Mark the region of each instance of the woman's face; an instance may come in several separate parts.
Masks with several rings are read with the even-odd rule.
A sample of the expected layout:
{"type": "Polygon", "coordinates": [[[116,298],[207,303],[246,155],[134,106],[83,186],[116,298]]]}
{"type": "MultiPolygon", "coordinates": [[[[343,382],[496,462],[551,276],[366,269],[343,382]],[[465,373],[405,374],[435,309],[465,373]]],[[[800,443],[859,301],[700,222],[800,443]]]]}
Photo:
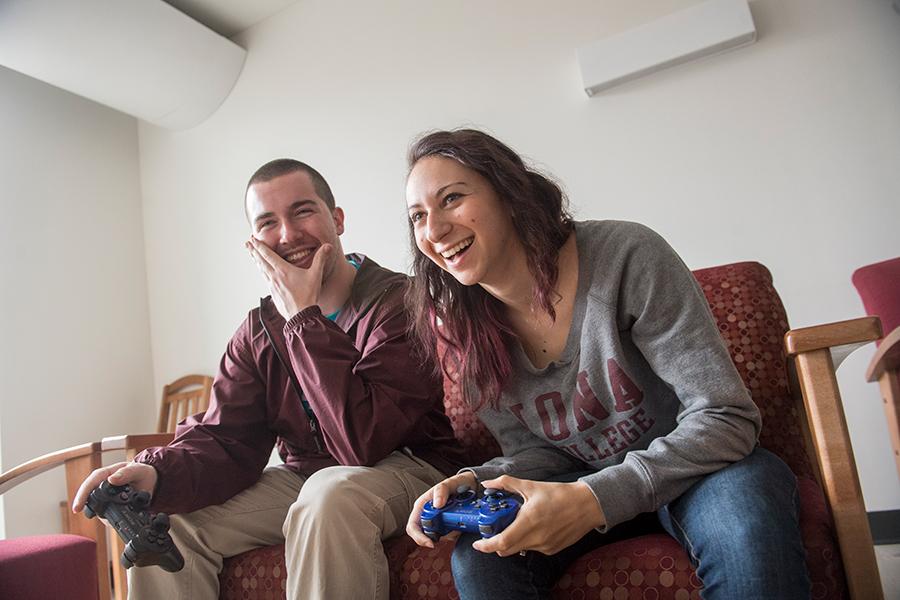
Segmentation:
{"type": "Polygon", "coordinates": [[[463,285],[496,285],[508,275],[512,256],[520,254],[520,248],[509,209],[502,203],[492,185],[480,174],[452,159],[436,155],[423,158],[415,164],[408,178],[406,192],[408,212],[418,249],[438,266],[448,272],[463,285]]]}

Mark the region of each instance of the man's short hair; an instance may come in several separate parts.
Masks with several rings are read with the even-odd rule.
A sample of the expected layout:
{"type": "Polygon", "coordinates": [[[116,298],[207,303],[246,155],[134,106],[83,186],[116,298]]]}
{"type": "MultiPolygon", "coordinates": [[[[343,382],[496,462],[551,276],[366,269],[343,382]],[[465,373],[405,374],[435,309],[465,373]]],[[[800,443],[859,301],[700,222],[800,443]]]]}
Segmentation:
{"type": "Polygon", "coordinates": [[[335,209],[335,200],[330,187],[322,175],[315,169],[309,165],[298,160],[287,158],[280,158],[268,162],[259,168],[251,177],[245,190],[245,211],[246,209],[246,195],[250,187],[258,183],[263,183],[293,172],[302,172],[308,174],[317,194],[331,210],[335,209]]]}

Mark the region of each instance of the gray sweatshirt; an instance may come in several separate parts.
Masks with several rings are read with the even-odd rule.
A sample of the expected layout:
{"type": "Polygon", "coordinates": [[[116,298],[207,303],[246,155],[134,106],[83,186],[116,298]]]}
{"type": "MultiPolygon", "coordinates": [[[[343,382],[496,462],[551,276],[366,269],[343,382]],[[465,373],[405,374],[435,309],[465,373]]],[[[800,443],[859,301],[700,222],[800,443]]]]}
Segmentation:
{"type": "Polygon", "coordinates": [[[477,414],[499,442],[504,455],[472,469],[480,481],[506,474],[539,481],[558,474],[594,470],[579,480],[589,484],[607,519],[606,529],[674,500],[702,477],[743,458],[753,450],[761,427],[760,415],[733,364],[697,282],[676,253],[658,234],[639,224],[614,221],[591,221],[575,223],[579,273],[573,320],[561,359],[536,370],[519,344],[512,349],[513,373],[496,409],[485,407],[477,414]]]}

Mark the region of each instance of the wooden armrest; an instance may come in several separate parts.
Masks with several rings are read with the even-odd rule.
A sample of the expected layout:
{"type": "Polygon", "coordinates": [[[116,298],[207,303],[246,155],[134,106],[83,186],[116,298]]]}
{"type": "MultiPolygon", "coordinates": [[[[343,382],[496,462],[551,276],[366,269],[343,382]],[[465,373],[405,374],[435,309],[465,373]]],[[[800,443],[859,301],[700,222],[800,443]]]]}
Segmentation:
{"type": "Polygon", "coordinates": [[[836,366],[850,351],[881,336],[881,324],[877,316],[792,330],[786,333],[784,339],[786,353],[794,360],[801,389],[809,431],[823,489],[834,520],[851,598],[879,600],[883,597],[869,524],[835,372],[836,366]]]}
{"type": "Polygon", "coordinates": [[[101,453],[100,442],[93,442],[72,447],[47,454],[36,458],[19,465],[0,475],[0,495],[29,479],[58,466],[63,465],[72,460],[101,453]]]}
{"type": "Polygon", "coordinates": [[[869,382],[877,381],[885,371],[894,371],[900,368],[900,326],[898,326],[883,339],[867,370],[866,377],[869,382]]]}
{"type": "Polygon", "coordinates": [[[102,451],[123,450],[127,450],[140,451],[150,447],[164,446],[170,443],[174,438],[174,433],[151,433],[149,434],[134,434],[106,437],[100,442],[102,451]]]}
{"type": "Polygon", "coordinates": [[[786,333],[784,337],[785,348],[789,357],[793,357],[805,353],[826,349],[832,352],[835,367],[841,363],[852,351],[869,342],[879,339],[882,333],[880,320],[876,317],[865,317],[850,320],[791,330],[786,333]]]}

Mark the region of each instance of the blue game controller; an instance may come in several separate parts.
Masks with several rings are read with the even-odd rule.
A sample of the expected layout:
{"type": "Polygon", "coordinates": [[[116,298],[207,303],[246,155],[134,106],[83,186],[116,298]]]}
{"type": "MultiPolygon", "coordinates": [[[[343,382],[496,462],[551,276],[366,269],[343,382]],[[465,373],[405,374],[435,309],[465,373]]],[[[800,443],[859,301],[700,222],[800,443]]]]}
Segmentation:
{"type": "Polygon", "coordinates": [[[452,531],[461,531],[480,534],[482,538],[489,538],[500,533],[513,522],[521,505],[521,500],[516,497],[501,490],[485,489],[483,498],[478,498],[476,492],[463,484],[442,508],[435,508],[430,500],[425,503],[420,519],[421,527],[426,536],[435,541],[452,531]]]}

